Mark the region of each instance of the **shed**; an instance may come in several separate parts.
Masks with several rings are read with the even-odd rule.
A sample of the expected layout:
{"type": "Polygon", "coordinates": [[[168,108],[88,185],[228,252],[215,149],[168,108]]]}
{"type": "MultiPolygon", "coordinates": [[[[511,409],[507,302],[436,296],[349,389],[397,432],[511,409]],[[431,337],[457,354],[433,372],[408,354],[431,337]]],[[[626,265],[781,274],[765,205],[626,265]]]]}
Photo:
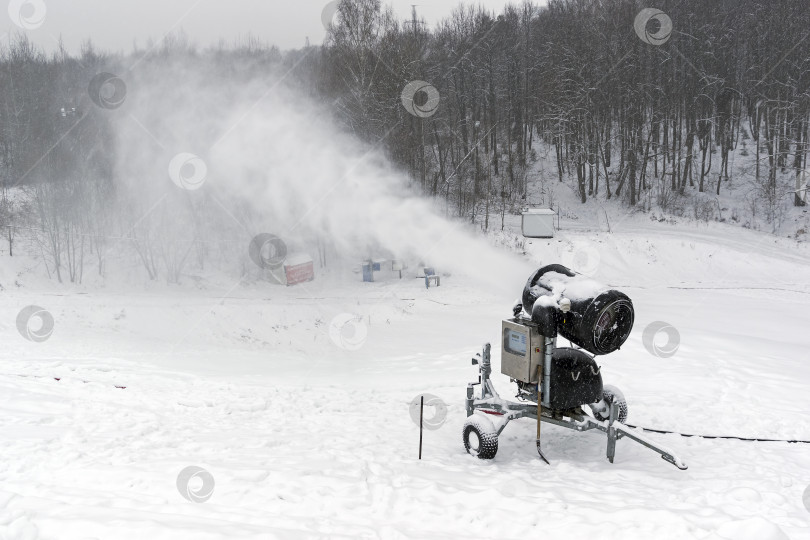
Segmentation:
{"type": "Polygon", "coordinates": [[[554,210],[546,208],[534,208],[522,211],[522,219],[521,228],[523,236],[529,238],[550,238],[554,237],[554,218],[557,214],[554,210]]]}

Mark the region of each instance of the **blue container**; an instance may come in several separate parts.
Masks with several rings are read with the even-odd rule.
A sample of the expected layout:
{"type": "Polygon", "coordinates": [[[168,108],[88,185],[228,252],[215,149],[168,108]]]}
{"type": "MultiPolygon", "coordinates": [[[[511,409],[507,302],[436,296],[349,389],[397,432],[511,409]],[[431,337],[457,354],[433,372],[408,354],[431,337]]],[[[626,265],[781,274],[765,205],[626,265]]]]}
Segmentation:
{"type": "Polygon", "coordinates": [[[364,282],[374,282],[373,275],[373,265],[368,263],[362,265],[362,269],[363,279],[364,282]]]}

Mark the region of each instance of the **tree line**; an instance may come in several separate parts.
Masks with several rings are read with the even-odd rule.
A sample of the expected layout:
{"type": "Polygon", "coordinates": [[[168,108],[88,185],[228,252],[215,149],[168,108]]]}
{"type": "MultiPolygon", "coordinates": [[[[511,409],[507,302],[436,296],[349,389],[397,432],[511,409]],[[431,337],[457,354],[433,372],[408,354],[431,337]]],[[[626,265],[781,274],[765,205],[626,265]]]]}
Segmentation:
{"type": "MultiPolygon", "coordinates": [[[[487,221],[491,207],[501,209],[525,196],[529,167],[540,150],[552,150],[559,183],[570,178],[582,203],[591,197],[620,198],[633,207],[646,195],[665,209],[676,197],[692,191],[720,193],[734,175],[728,163],[741,141],[753,140],[754,166],[749,178],[757,190],[755,199],[772,222],[788,190],[795,205],[806,204],[802,188],[808,148],[810,57],[810,6],[787,0],[668,0],[645,3],[634,0],[550,0],[545,8],[529,2],[507,6],[500,15],[474,6],[461,6],[432,30],[415,16],[402,24],[377,0],[342,0],[325,49],[326,94],[335,98],[347,125],[365,139],[382,142],[426,194],[443,197],[456,214],[475,219],[483,212],[487,221]],[[400,105],[402,89],[412,80],[426,81],[439,92],[439,105],[430,116],[415,116],[400,105]]],[[[431,97],[424,91],[414,99],[426,103],[431,97]]]]}

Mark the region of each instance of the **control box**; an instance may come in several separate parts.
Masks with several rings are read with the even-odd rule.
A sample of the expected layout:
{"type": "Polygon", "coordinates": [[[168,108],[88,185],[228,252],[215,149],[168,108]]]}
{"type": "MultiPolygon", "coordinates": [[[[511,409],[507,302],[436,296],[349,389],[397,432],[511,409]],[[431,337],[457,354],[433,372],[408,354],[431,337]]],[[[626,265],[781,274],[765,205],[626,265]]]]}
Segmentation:
{"type": "Polygon", "coordinates": [[[542,367],[545,350],[544,337],[539,331],[538,325],[528,320],[514,318],[502,320],[501,351],[501,372],[514,380],[529,383],[537,383],[541,375],[538,368],[542,367]]]}

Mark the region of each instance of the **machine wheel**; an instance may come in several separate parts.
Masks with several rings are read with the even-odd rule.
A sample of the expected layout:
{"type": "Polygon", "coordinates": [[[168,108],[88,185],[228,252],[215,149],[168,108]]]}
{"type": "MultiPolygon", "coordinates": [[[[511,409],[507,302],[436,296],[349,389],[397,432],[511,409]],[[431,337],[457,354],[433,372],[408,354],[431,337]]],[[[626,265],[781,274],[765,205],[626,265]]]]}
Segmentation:
{"type": "MultiPolygon", "coordinates": [[[[603,400],[609,405],[613,403],[617,403],[619,408],[617,420],[622,423],[626,422],[629,413],[626,399],[621,391],[616,387],[612,385],[603,385],[603,400]]],[[[600,415],[600,420],[608,420],[609,417],[600,415]]]]}
{"type": "Polygon", "coordinates": [[[472,415],[466,421],[463,428],[463,441],[466,451],[470,454],[476,456],[481,459],[491,459],[495,457],[498,449],[498,434],[492,422],[487,418],[481,415],[472,415]]]}

